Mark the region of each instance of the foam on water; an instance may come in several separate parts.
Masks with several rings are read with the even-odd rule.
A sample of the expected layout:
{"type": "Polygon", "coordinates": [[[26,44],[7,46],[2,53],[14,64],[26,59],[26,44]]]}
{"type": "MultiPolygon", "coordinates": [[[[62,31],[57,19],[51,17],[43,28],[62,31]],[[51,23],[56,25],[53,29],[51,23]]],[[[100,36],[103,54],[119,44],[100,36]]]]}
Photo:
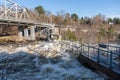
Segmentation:
{"type": "MultiPolygon", "coordinates": [[[[74,55],[68,52],[65,52],[61,50],[61,51],[59,51],[60,49],[59,49],[60,48],[60,45],[58,43],[44,43],[43,44],[42,43],[38,45],[38,44],[34,46],[31,46],[30,45],[26,47],[19,47],[15,49],[15,52],[14,52],[16,55],[10,57],[14,57],[19,55],[16,54],[19,53],[19,51],[24,51],[24,52],[21,52],[21,55],[20,56],[22,55],[27,56],[27,58],[28,60],[25,59],[21,59],[19,62],[21,63],[21,62],[23,62],[22,60],[25,60],[24,62],[25,62],[26,64],[22,64],[22,65],[24,65],[25,67],[23,67],[21,66],[21,64],[19,64],[20,65],[20,70],[19,69],[17,69],[18,71],[15,72],[14,73],[9,74],[8,79],[10,80],[11,79],[12,80],[14,78],[14,79],[18,79],[18,80],[30,80],[31,79],[31,80],[82,80],[82,79],[86,79],[89,80],[89,79],[97,80],[98,79],[99,80],[106,78],[103,75],[92,71],[90,69],[86,68],[80,64],[80,62],[77,61],[76,57],[74,57],[74,55]],[[27,55],[29,55],[29,53],[28,54],[26,53],[26,55],[24,55],[24,52],[29,52],[29,49],[27,49],[27,47],[33,48],[32,49],[34,49],[32,54],[34,54],[34,57],[31,56],[27,56],[27,55]],[[28,62],[28,60],[32,60],[28,62]],[[30,66],[26,66],[26,64],[30,66]],[[44,53],[40,52],[43,51],[44,53]],[[29,58],[32,58],[32,59],[29,59],[29,58]],[[30,62],[30,65],[28,64],[30,62]]],[[[0,53],[1,55],[0,55],[0,58],[2,58],[2,54],[0,53]]],[[[3,56],[7,56],[7,55],[3,55],[3,56]]],[[[15,61],[15,62],[18,62],[18,61],[15,61]]],[[[9,51],[8,52],[9,53],[9,51]]]]}

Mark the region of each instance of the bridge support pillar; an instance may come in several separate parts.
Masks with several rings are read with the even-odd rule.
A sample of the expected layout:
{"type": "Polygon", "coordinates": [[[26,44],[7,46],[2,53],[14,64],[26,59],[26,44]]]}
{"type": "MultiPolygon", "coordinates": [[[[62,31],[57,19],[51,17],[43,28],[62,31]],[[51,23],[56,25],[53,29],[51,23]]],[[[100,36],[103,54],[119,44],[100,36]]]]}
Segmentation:
{"type": "Polygon", "coordinates": [[[28,29],[24,29],[24,37],[27,41],[28,39],[28,29]]]}
{"type": "Polygon", "coordinates": [[[35,40],[35,26],[31,26],[30,29],[30,34],[31,40],[35,40]]]}
{"type": "Polygon", "coordinates": [[[19,31],[18,34],[19,37],[23,37],[22,32],[23,31],[19,31]]]}

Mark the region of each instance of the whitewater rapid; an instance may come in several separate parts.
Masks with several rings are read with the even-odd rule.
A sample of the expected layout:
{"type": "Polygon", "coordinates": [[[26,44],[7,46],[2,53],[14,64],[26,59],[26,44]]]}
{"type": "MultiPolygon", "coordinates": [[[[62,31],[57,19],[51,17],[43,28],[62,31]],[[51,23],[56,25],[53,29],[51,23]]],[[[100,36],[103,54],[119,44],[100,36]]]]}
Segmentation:
{"type": "Polygon", "coordinates": [[[65,48],[67,47],[63,46],[65,45],[61,46],[60,42],[40,42],[40,43],[33,45],[29,45],[17,47],[8,47],[4,46],[0,47],[0,78],[6,80],[84,80],[82,79],[89,80],[104,80],[106,77],[102,74],[98,72],[95,72],[89,69],[84,67],[79,61],[78,63],[77,57],[73,54],[69,52],[66,52],[65,48]]]}

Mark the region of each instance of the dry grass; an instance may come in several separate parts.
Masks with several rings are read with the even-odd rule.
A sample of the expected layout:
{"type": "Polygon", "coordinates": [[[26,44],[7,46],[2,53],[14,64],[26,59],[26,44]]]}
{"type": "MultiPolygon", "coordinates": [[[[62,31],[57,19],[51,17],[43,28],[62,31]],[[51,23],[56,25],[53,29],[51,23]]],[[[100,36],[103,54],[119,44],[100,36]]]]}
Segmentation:
{"type": "Polygon", "coordinates": [[[24,41],[26,40],[22,37],[14,36],[2,36],[4,37],[0,37],[0,42],[17,42],[24,41]]]}

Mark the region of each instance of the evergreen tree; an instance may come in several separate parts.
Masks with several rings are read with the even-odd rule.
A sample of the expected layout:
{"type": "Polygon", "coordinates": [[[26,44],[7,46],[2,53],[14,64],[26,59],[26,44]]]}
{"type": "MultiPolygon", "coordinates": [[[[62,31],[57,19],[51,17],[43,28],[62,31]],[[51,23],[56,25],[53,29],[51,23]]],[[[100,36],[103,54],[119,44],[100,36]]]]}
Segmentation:
{"type": "Polygon", "coordinates": [[[68,29],[65,36],[67,40],[76,41],[77,39],[77,38],[74,32],[73,32],[69,29],[68,29]]]}
{"type": "Polygon", "coordinates": [[[45,14],[45,11],[43,7],[41,6],[37,6],[39,7],[35,7],[35,10],[40,14],[38,15],[45,14]]]}
{"type": "Polygon", "coordinates": [[[104,28],[102,26],[100,29],[99,27],[99,31],[98,35],[99,33],[98,37],[100,41],[100,43],[105,36],[106,38],[106,32],[104,28]]]}
{"type": "Polygon", "coordinates": [[[114,18],[113,20],[114,24],[120,24],[120,19],[118,18],[114,18]]]}
{"type": "Polygon", "coordinates": [[[108,39],[108,41],[112,39],[113,39],[114,33],[115,33],[113,27],[111,25],[108,29],[107,35],[108,39]]]}
{"type": "Polygon", "coordinates": [[[79,18],[77,14],[75,13],[71,14],[71,16],[72,20],[77,21],[78,21],[79,18]]]}

